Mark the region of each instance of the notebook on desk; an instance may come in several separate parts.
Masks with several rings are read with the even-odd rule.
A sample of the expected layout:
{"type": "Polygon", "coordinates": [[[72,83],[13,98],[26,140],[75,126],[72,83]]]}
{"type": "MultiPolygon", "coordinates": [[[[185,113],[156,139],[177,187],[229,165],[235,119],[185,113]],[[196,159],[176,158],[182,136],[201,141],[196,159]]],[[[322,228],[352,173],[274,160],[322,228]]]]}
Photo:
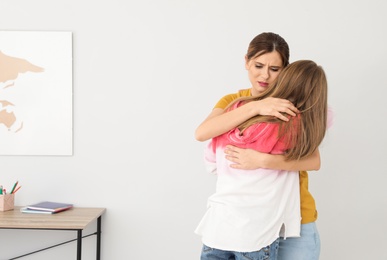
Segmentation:
{"type": "Polygon", "coordinates": [[[45,201],[43,202],[38,203],[30,205],[29,205],[20,209],[21,212],[26,213],[49,214],[53,214],[67,210],[72,208],[74,204],[65,203],[53,202],[49,201],[45,201]]]}

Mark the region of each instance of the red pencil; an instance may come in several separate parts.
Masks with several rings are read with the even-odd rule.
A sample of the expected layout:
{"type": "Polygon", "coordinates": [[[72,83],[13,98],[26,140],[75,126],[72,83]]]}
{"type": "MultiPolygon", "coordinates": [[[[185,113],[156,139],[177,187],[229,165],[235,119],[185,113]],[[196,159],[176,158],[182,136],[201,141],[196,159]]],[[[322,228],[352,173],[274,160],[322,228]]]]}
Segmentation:
{"type": "Polygon", "coordinates": [[[12,193],[13,194],[17,192],[21,187],[22,186],[18,186],[12,193]]]}

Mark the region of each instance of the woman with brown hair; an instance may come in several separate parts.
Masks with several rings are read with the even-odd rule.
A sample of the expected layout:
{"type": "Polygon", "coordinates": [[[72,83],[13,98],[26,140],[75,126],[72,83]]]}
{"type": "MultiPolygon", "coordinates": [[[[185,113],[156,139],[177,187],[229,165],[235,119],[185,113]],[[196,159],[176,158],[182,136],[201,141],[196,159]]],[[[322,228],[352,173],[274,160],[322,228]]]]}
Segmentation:
{"type": "MultiPolygon", "coordinates": [[[[279,74],[289,63],[289,47],[285,40],[279,35],[272,33],[263,33],[256,36],[250,43],[245,59],[245,65],[252,88],[241,90],[237,93],[224,96],[215,106],[210,114],[196,130],[195,136],[198,141],[205,141],[224,133],[236,127],[246,120],[257,115],[267,115],[276,117],[281,120],[288,121],[289,116],[294,117],[299,111],[289,100],[272,97],[253,101],[225,113],[225,109],[231,102],[240,97],[254,97],[264,92],[273,81],[277,78],[279,74]]],[[[261,153],[252,149],[245,149],[228,145],[225,151],[228,154],[226,158],[232,162],[231,167],[238,169],[251,169],[264,168],[294,171],[299,171],[300,183],[301,215],[301,238],[280,239],[279,260],[315,260],[319,258],[320,246],[319,235],[315,224],[317,213],[314,200],[308,189],[308,174],[305,170],[318,170],[320,166],[320,159],[318,150],[309,156],[298,160],[288,160],[282,155],[276,155],[261,153]]]]}

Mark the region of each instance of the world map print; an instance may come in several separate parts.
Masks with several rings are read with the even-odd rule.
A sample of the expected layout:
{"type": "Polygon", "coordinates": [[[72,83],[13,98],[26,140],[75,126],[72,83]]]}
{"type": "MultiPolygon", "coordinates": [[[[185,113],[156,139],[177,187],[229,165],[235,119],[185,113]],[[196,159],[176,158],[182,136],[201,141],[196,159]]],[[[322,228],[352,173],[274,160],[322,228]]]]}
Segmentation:
{"type": "Polygon", "coordinates": [[[44,71],[44,69],[32,64],[24,59],[8,56],[0,51],[0,82],[1,86],[0,95],[0,124],[4,125],[9,131],[18,132],[23,129],[23,122],[21,121],[15,128],[14,126],[17,118],[14,112],[15,108],[17,105],[8,100],[1,100],[2,96],[1,94],[8,89],[11,88],[17,87],[17,79],[19,74],[32,72],[35,73],[39,73],[44,71]]]}
{"type": "Polygon", "coordinates": [[[73,84],[72,71],[73,67],[72,38],[72,32],[38,31],[0,31],[0,155],[61,155],[68,156],[73,154],[73,84]]]}

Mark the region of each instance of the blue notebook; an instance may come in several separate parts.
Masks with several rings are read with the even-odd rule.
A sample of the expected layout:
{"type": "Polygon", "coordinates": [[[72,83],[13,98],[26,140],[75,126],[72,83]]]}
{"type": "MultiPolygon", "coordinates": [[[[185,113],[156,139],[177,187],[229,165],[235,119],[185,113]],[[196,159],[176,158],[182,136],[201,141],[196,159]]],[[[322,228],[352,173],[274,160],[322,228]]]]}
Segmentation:
{"type": "Polygon", "coordinates": [[[35,213],[48,214],[52,214],[67,210],[73,207],[73,204],[55,202],[45,201],[44,202],[36,203],[37,204],[28,205],[27,207],[21,208],[21,212],[26,213],[35,213]]]}

